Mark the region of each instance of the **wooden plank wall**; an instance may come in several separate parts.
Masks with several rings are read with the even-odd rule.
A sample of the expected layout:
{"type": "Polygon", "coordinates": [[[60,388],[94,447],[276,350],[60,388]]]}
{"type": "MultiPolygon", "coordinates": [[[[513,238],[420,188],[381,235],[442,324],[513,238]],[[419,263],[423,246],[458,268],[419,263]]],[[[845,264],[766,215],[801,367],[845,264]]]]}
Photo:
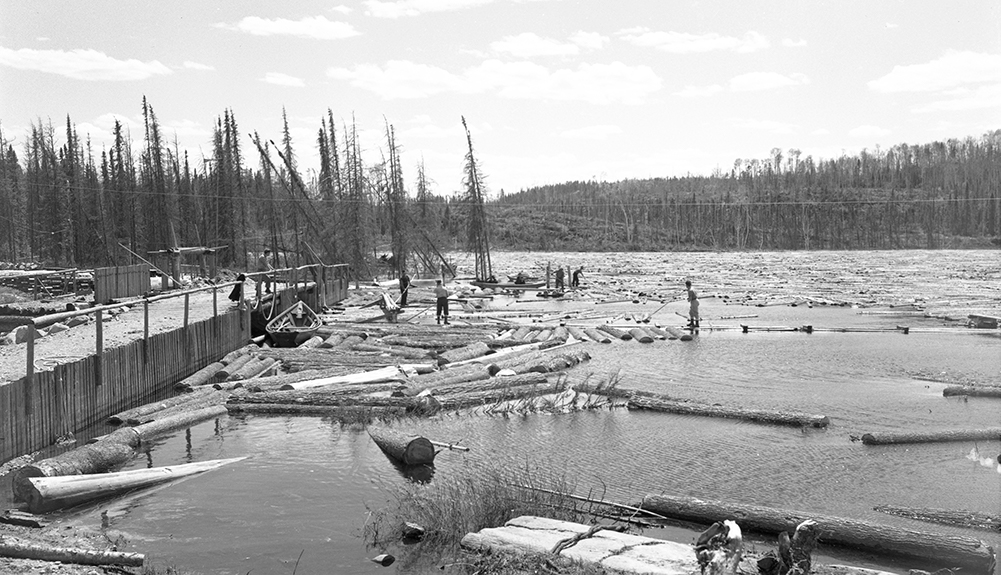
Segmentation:
{"type": "Polygon", "coordinates": [[[145,342],[140,340],[121,347],[106,349],[102,359],[92,356],[73,363],[56,366],[52,371],[35,372],[29,391],[27,377],[0,387],[0,463],[53,444],[58,437],[70,432],[77,432],[102,421],[112,414],[167,396],[176,382],[247,342],[250,336],[249,313],[234,310],[174,331],[153,335],[145,342]]]}
{"type": "Polygon", "coordinates": [[[105,304],[112,300],[143,295],[150,291],[149,264],[137,264],[128,266],[120,266],[94,269],[94,293],[95,301],[99,304],[105,304]]]}

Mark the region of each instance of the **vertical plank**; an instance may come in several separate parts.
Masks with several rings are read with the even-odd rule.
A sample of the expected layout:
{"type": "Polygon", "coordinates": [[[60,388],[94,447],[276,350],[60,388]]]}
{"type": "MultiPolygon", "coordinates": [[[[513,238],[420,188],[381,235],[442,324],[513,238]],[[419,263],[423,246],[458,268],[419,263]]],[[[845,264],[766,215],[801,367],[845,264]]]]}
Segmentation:
{"type": "Polygon", "coordinates": [[[144,315],[144,326],[142,346],[143,348],[143,360],[144,362],[148,361],[148,352],[149,330],[149,301],[145,299],[143,303],[144,315]]]}
{"type": "Polygon", "coordinates": [[[102,374],[103,344],[103,310],[99,309],[95,312],[96,346],[95,381],[95,387],[100,387],[103,382],[102,374]]]}
{"type": "Polygon", "coordinates": [[[28,323],[27,328],[26,357],[26,375],[25,379],[27,383],[25,386],[26,399],[28,407],[27,415],[31,415],[31,405],[32,383],[34,379],[34,362],[36,329],[33,323],[28,323]]]}

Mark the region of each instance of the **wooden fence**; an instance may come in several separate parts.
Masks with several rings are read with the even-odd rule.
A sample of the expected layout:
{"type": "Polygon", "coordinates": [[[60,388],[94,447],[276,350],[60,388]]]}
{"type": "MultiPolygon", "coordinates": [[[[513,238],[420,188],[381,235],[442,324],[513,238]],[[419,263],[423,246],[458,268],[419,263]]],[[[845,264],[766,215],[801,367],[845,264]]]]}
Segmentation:
{"type": "MultiPolygon", "coordinates": [[[[147,315],[142,338],[123,346],[105,349],[102,342],[103,311],[128,304],[118,304],[59,314],[65,316],[93,313],[96,317],[94,324],[97,334],[95,355],[73,363],[58,365],[50,371],[34,372],[34,340],[30,336],[26,348],[26,376],[7,385],[0,385],[0,463],[51,445],[62,435],[78,432],[116,413],[170,395],[174,383],[248,342],[250,335],[250,311],[227,307],[226,313],[218,313],[217,295],[238,284],[231,283],[152,297],[143,300],[147,315]],[[183,323],[180,329],[149,336],[148,307],[150,302],[177,297],[185,298],[183,323]],[[190,293],[213,289],[213,317],[200,322],[188,323],[190,293]]],[[[283,275],[279,298],[290,303],[298,297],[316,310],[346,298],[348,284],[348,265],[316,266],[275,271],[283,275]]],[[[62,317],[49,316],[34,320],[38,326],[62,317]]]]}
{"type": "Polygon", "coordinates": [[[12,271],[0,272],[0,286],[16,289],[26,294],[31,294],[33,299],[49,297],[77,292],[82,283],[76,268],[60,270],[36,270],[25,272],[16,272],[12,271]]]}
{"type": "Polygon", "coordinates": [[[94,297],[96,302],[100,304],[108,303],[113,300],[144,295],[150,291],[150,266],[146,264],[137,264],[133,265],[99,268],[94,268],[94,297]]]}

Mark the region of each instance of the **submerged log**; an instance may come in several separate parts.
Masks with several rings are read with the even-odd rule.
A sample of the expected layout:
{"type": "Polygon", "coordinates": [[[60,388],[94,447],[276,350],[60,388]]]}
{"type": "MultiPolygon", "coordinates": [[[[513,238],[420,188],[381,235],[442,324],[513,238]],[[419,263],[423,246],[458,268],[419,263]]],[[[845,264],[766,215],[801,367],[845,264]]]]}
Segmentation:
{"type": "Polygon", "coordinates": [[[985,440],[996,440],[1001,439],[1001,428],[985,428],[983,429],[955,430],[945,430],[930,432],[904,432],[900,433],[888,432],[881,432],[867,433],[862,436],[862,442],[866,445],[876,445],[922,443],[964,441],[985,440]]]}
{"type": "Polygon", "coordinates": [[[29,479],[35,477],[50,477],[99,473],[124,464],[133,458],[141,442],[139,433],[133,428],[123,428],[114,431],[95,443],[84,445],[50,458],[38,461],[14,471],[12,475],[12,488],[15,499],[27,502],[29,479]]]}
{"type": "Polygon", "coordinates": [[[1,535],[0,540],[0,556],[86,565],[117,565],[141,567],[146,559],[143,554],[111,551],[64,547],[55,547],[31,542],[7,535],[1,535]]]}
{"type": "Polygon", "coordinates": [[[54,477],[38,477],[28,479],[30,486],[27,497],[28,508],[33,513],[43,513],[97,499],[111,496],[219,468],[224,465],[245,459],[240,457],[147,469],[140,469],[122,472],[54,477]]]}
{"type": "Polygon", "coordinates": [[[639,507],[671,518],[705,524],[735,518],[744,529],[769,534],[794,531],[799,524],[813,519],[825,543],[880,554],[920,560],[924,563],[952,567],[962,567],[977,573],[992,573],[995,561],[993,550],[982,541],[973,538],[923,532],[855,520],[766,507],[677,496],[651,495],[645,497],[639,507]]]}
{"type": "Polygon", "coordinates": [[[960,511],[931,508],[916,508],[881,505],[873,508],[874,510],[896,516],[909,518],[927,522],[988,531],[1001,531],[1001,515],[970,511],[960,511]]]}
{"type": "Polygon", "coordinates": [[[737,419],[762,423],[803,427],[825,428],[831,423],[827,416],[792,412],[769,411],[735,407],[729,407],[676,400],[655,394],[643,392],[633,392],[628,395],[628,408],[633,409],[645,409],[673,413],[737,419]]]}
{"type": "Polygon", "coordinates": [[[943,396],[949,397],[954,396],[989,397],[1001,398],[1001,386],[950,386],[943,389],[943,396]]]}
{"type": "Polygon", "coordinates": [[[433,444],[427,438],[401,432],[390,428],[369,426],[366,430],[375,442],[386,455],[406,465],[433,464],[435,453],[433,444]]]}

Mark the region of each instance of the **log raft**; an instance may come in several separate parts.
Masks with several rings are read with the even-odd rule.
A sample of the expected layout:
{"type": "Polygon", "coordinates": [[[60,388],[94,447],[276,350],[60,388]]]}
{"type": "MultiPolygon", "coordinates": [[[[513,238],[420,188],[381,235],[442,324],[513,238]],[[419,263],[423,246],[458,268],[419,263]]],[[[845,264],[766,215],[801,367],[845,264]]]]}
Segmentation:
{"type": "Polygon", "coordinates": [[[986,575],[994,572],[996,558],[993,549],[981,540],[968,537],[925,532],[856,520],[751,505],[676,496],[649,495],[637,506],[670,518],[704,524],[733,519],[744,529],[766,534],[794,531],[799,524],[807,520],[815,521],[825,543],[873,553],[920,561],[920,565],[933,565],[945,567],[961,567],[971,572],[986,575]]]}

